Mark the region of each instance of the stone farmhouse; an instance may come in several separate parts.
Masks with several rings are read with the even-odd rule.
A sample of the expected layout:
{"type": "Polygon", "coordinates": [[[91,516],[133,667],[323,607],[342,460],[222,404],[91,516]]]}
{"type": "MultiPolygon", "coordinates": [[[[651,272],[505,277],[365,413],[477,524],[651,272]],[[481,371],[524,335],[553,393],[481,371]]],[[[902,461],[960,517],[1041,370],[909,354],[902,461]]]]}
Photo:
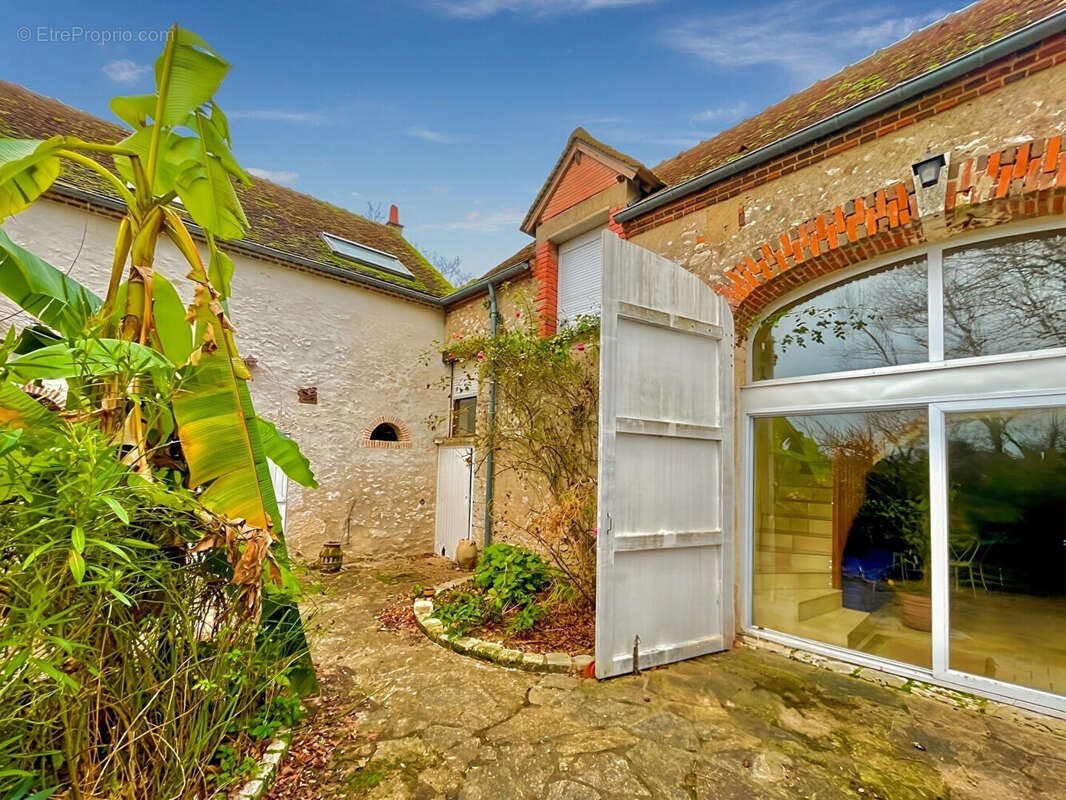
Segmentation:
{"type": "MultiPolygon", "coordinates": [[[[231,248],[237,264],[234,309],[258,405],[304,445],[323,486],[314,494],[292,487],[287,499],[289,541],[309,558],[327,536],[357,550],[453,551],[458,538],[481,537],[489,482],[469,438],[487,414],[471,365],[422,358],[438,342],[489,329],[491,307],[507,325],[526,296],[534,302],[541,332],[548,336],[582,312],[602,315],[597,673],[602,677],[650,665],[729,648],[737,635],[752,636],[1060,715],[1066,714],[1066,593],[1063,589],[1066,415],[1066,4],[1057,0],[980,0],[658,165],[647,166],[578,129],[569,137],[522,224],[530,243],[478,280],[455,291],[403,238],[397,217],[383,226],[262,180],[241,194],[253,232],[231,248]],[[447,417],[447,429],[430,430],[426,419],[447,417]]],[[[92,284],[104,280],[117,203],[85,176],[71,175],[9,226],[13,238],[92,284]]],[[[16,86],[0,83],[0,133],[33,138],[72,128],[84,136],[119,138],[123,130],[16,86]]],[[[493,536],[520,529],[530,487],[510,486],[513,502],[491,501],[493,536]]]]}

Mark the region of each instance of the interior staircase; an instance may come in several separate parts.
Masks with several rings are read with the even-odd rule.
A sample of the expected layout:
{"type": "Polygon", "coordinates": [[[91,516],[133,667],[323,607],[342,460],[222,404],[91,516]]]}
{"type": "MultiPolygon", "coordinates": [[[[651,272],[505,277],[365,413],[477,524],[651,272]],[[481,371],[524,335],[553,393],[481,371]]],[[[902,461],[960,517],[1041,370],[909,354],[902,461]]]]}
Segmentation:
{"type": "Polygon", "coordinates": [[[812,483],[808,485],[777,487],[772,510],[759,507],[756,536],[753,615],[755,624],[777,631],[851,649],[859,649],[873,635],[874,623],[869,613],[842,607],[842,590],[833,587],[834,570],[840,568],[833,564],[833,487],[812,483]]]}

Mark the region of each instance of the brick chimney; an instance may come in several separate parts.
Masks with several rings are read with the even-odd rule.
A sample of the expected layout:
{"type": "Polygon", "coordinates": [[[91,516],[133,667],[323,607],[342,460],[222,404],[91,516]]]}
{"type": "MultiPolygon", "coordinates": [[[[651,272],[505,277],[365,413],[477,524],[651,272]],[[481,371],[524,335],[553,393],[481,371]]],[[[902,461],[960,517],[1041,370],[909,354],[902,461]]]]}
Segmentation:
{"type": "Polygon", "coordinates": [[[393,204],[390,206],[389,217],[387,225],[401,231],[404,227],[399,221],[399,214],[397,205],[393,204]]]}

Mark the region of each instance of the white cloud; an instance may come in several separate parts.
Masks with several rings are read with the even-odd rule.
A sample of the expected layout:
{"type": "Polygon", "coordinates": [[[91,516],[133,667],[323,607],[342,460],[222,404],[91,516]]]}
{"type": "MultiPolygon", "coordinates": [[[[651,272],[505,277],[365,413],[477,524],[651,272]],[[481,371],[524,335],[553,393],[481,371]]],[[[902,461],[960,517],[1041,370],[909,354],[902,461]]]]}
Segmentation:
{"type": "Polygon", "coordinates": [[[506,229],[512,229],[521,223],[525,213],[518,209],[505,209],[491,212],[469,211],[462,220],[424,225],[419,227],[426,229],[460,231],[471,231],[481,233],[494,233],[506,229]]]}
{"type": "Polygon", "coordinates": [[[228,117],[234,119],[248,119],[262,121],[273,121],[314,126],[328,123],[328,116],[315,112],[295,111],[280,109],[252,109],[228,112],[228,117]]]}
{"type": "Polygon", "coordinates": [[[258,178],[271,181],[281,185],[292,185],[299,177],[299,173],[292,171],[278,170],[278,171],[252,167],[245,170],[250,174],[258,178]]]}
{"type": "Polygon", "coordinates": [[[139,64],[129,59],[118,59],[105,64],[102,69],[106,76],[117,83],[126,84],[132,84],[137,82],[151,71],[151,66],[146,64],[139,64]]]}
{"type": "Polygon", "coordinates": [[[404,131],[405,135],[436,143],[454,143],[462,140],[461,136],[432,129],[424,125],[416,125],[410,127],[404,131]]]}
{"type": "Polygon", "coordinates": [[[726,122],[739,119],[748,113],[748,105],[746,101],[741,101],[733,105],[709,108],[695,114],[691,118],[693,122],[726,122]]]}
{"type": "Polygon", "coordinates": [[[854,3],[837,0],[816,1],[786,0],[755,12],[746,10],[694,20],[663,31],[658,38],[663,45],[719,67],[775,66],[807,82],[830,76],[844,66],[900,39],[920,28],[945,16],[948,12],[940,9],[909,17],[897,17],[895,8],[888,4],[867,6],[860,17],[856,18],[854,3]]]}
{"type": "Polygon", "coordinates": [[[465,19],[482,19],[505,11],[526,16],[540,17],[561,14],[587,12],[620,7],[642,5],[658,1],[656,0],[438,0],[430,5],[447,16],[465,19]]]}

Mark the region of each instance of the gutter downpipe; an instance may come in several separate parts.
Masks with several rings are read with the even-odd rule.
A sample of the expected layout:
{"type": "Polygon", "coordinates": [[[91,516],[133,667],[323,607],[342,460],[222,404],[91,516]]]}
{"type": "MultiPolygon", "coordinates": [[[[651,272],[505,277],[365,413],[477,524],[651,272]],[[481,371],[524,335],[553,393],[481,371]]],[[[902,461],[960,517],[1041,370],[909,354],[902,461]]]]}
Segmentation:
{"type": "Polygon", "coordinates": [[[907,81],[749,153],[728,163],[638,201],[615,214],[615,221],[627,221],[648,213],[674,200],[727,179],[767,161],[848,127],[861,120],[904,102],[989,63],[1040,41],[1066,29],[1066,11],[1059,11],[947,63],[943,66],[907,81]]]}
{"type": "MultiPolygon", "coordinates": [[[[486,548],[491,544],[492,536],[492,520],[494,485],[494,459],[496,408],[496,386],[494,368],[490,363],[490,375],[488,417],[488,451],[486,455],[486,477],[483,543],[486,548]]],[[[498,327],[498,307],[494,283],[490,281],[487,285],[490,304],[490,339],[496,339],[498,327]]]]}

